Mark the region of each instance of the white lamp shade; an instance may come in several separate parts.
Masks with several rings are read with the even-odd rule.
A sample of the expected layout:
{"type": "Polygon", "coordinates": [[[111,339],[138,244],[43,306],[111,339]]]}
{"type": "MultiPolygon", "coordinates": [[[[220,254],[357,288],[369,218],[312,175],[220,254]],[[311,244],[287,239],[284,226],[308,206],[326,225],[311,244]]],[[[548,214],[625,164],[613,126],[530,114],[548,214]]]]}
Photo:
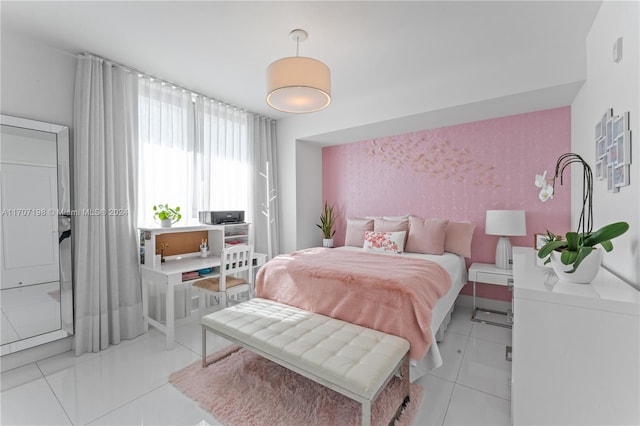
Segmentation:
{"type": "Polygon", "coordinates": [[[503,236],[526,236],[525,210],[487,210],[486,215],[486,219],[485,234],[503,236]]]}
{"type": "Polygon", "coordinates": [[[327,107],[331,101],[331,77],[329,68],[322,62],[311,58],[303,57],[288,57],[276,61],[270,64],[267,70],[267,103],[273,108],[280,111],[291,113],[306,113],[318,111],[327,107]]]}

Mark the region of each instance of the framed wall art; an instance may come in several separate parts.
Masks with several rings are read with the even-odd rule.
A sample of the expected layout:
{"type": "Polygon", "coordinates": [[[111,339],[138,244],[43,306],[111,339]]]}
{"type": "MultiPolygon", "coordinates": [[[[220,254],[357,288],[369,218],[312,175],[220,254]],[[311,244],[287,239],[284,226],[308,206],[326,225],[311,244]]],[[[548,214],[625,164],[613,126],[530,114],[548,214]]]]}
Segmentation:
{"type": "Polygon", "coordinates": [[[618,192],[622,186],[626,186],[630,184],[629,173],[629,166],[631,163],[631,132],[629,126],[629,117],[630,115],[628,111],[620,115],[613,116],[613,110],[608,108],[595,127],[595,151],[596,155],[595,172],[595,177],[600,180],[606,180],[608,192],[618,192]]]}
{"type": "Polygon", "coordinates": [[[546,244],[547,240],[547,234],[545,233],[535,233],[534,236],[534,248],[535,250],[539,250],[546,244]]]}

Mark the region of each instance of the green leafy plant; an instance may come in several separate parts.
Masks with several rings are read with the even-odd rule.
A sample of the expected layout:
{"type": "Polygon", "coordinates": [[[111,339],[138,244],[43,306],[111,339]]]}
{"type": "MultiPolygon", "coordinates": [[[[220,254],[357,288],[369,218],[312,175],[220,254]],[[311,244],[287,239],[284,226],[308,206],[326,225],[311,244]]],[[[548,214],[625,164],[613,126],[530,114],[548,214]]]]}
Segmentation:
{"type": "Polygon", "coordinates": [[[325,200],[323,212],[320,217],[321,224],[316,224],[316,226],[322,230],[325,239],[331,239],[335,234],[335,230],[332,229],[335,223],[334,210],[333,206],[328,204],[325,200]]]}
{"type": "Polygon", "coordinates": [[[538,252],[538,257],[542,259],[546,258],[545,264],[550,261],[550,256],[553,251],[560,251],[561,262],[565,265],[572,265],[572,269],[564,272],[573,274],[582,262],[595,248],[598,243],[608,252],[614,250],[611,240],[625,233],[629,228],[628,222],[618,222],[609,224],[593,232],[593,211],[592,207],[593,185],[593,176],[591,168],[580,155],[573,153],[565,153],[560,156],[556,163],[554,175],[550,182],[546,178],[546,171],[541,175],[537,175],[535,179],[535,185],[541,188],[539,199],[544,202],[554,197],[556,179],[560,177],[560,184],[563,185],[563,173],[565,169],[573,164],[581,165],[583,170],[582,191],[582,208],[579,219],[576,232],[567,232],[565,239],[547,231],[547,242],[538,252]]]}
{"type": "Polygon", "coordinates": [[[159,204],[153,206],[154,216],[157,219],[161,221],[163,220],[170,219],[173,223],[178,221],[182,218],[179,205],[174,208],[170,208],[168,204],[159,204]]]}
{"type": "Polygon", "coordinates": [[[583,260],[594,250],[598,243],[605,251],[609,252],[613,250],[613,245],[611,240],[625,233],[629,228],[628,222],[615,222],[607,225],[594,232],[587,232],[583,233],[573,232],[567,232],[565,239],[547,231],[547,241],[543,247],[538,251],[538,258],[546,258],[545,264],[549,262],[551,252],[555,250],[561,252],[561,262],[565,265],[572,265],[572,269],[565,272],[570,273],[575,272],[583,260]]]}

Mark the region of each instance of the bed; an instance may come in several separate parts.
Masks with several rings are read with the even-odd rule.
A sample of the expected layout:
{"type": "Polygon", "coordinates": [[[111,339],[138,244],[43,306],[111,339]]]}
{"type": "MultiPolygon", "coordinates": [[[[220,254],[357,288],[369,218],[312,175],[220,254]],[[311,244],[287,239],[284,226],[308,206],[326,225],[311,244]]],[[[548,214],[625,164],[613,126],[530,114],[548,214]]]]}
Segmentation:
{"type": "MultiPolygon", "coordinates": [[[[387,268],[392,275],[398,274],[399,279],[408,282],[412,280],[433,281],[432,286],[437,290],[427,290],[426,299],[419,297],[411,303],[403,303],[404,294],[398,298],[396,315],[387,314],[391,321],[397,319],[395,327],[407,328],[409,334],[413,333],[408,340],[412,341],[411,381],[414,381],[429,371],[442,365],[442,358],[436,341],[441,340],[450,319],[454,304],[460,290],[467,282],[467,274],[464,257],[456,254],[446,252],[440,255],[407,252],[394,254],[382,253],[364,253],[361,247],[345,246],[334,249],[317,248],[298,251],[291,254],[278,256],[261,268],[256,279],[257,296],[338,318],[382,331],[400,335],[405,332],[386,328],[388,324],[380,324],[362,323],[357,315],[349,307],[357,306],[361,302],[362,294],[351,290],[340,292],[340,297],[335,299],[336,306],[344,303],[344,309],[331,309],[327,312],[327,305],[319,306],[315,301],[336,295],[335,286],[344,284],[330,281],[318,281],[319,277],[327,278],[336,272],[329,269],[326,273],[314,267],[307,275],[291,272],[295,261],[304,257],[311,259],[323,253],[334,260],[340,257],[349,258],[348,262],[358,262],[359,257],[349,255],[353,253],[393,264],[394,266],[387,268]],[[415,332],[411,332],[410,321],[403,318],[409,310],[415,310],[421,324],[415,326],[415,332]],[[429,265],[429,273],[424,273],[414,270],[416,264],[429,265]],[[307,291],[298,292],[298,286],[307,286],[307,291]],[[421,309],[420,305],[431,305],[426,309],[421,309]]],[[[386,309],[387,301],[398,292],[398,288],[391,290],[391,296],[381,297],[381,310],[386,309]]],[[[376,294],[374,290],[366,293],[376,294]]]]}

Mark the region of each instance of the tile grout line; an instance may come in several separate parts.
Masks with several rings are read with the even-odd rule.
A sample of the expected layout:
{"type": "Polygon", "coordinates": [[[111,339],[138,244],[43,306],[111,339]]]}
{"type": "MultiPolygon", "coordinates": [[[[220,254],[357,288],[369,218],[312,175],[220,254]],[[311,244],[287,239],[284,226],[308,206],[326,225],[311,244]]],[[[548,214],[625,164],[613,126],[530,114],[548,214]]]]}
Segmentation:
{"type": "Polygon", "coordinates": [[[510,402],[510,399],[505,398],[501,396],[497,395],[478,389],[459,383],[455,384],[465,388],[473,391],[482,393],[486,395],[500,399],[507,402],[510,402]]]}
{"type": "Polygon", "coordinates": [[[469,342],[472,338],[485,342],[498,345],[505,345],[504,342],[497,342],[490,340],[484,339],[476,336],[472,336],[475,325],[476,324],[472,324],[472,329],[469,335],[465,348],[462,361],[461,361],[457,376],[456,377],[456,384],[472,390],[476,391],[508,401],[510,401],[510,399],[505,398],[501,396],[493,394],[489,392],[466,385],[458,382],[459,378],[460,370],[464,363],[464,359],[467,353],[466,353],[468,346],[469,342]]]}
{"type": "Polygon", "coordinates": [[[73,425],[75,424],[72,420],[70,416],[54,390],[51,385],[47,378],[47,376],[45,375],[40,367],[36,362],[36,366],[42,375],[45,382],[62,410],[69,421],[70,424],[73,425]]]}
{"type": "MultiPolygon", "coordinates": [[[[148,339],[148,336],[137,342],[132,341],[148,333],[148,331],[133,339],[128,339],[128,343],[123,346],[117,345],[111,345],[106,349],[96,353],[86,352],[89,354],[95,354],[95,356],[90,356],[85,359],[73,363],[73,364],[52,372],[47,375],[42,370],[38,362],[34,362],[35,365],[44,379],[69,421],[73,425],[77,425],[72,420],[46,376],[57,374],[66,369],[74,368],[87,362],[96,360],[117,351],[138,345],[144,342],[148,339]]],[[[167,384],[169,384],[168,377],[166,382],[130,400],[95,418],[84,424],[89,424],[111,413],[144,396],[149,393],[154,391],[167,384]]]]}
{"type": "Polygon", "coordinates": [[[466,339],[464,348],[462,352],[462,357],[459,365],[456,372],[455,381],[454,379],[455,384],[458,384],[459,377],[461,368],[464,363],[465,358],[467,354],[468,345],[471,338],[471,335],[472,329],[466,339]]]}
{"type": "Polygon", "coordinates": [[[167,382],[164,383],[146,392],[145,392],[134,398],[129,400],[105,413],[104,413],[84,424],[84,426],[90,425],[92,423],[132,403],[159,389],[164,386],[170,383],[167,378],[167,382]]]}
{"type": "Polygon", "coordinates": [[[462,358],[458,367],[458,371],[456,372],[456,376],[453,382],[449,381],[451,383],[453,383],[453,387],[448,399],[442,422],[442,426],[445,423],[453,397],[457,383],[459,372],[465,357],[469,340],[471,336],[472,328],[466,336],[467,338],[465,342],[464,348],[462,351],[462,358]]]}

